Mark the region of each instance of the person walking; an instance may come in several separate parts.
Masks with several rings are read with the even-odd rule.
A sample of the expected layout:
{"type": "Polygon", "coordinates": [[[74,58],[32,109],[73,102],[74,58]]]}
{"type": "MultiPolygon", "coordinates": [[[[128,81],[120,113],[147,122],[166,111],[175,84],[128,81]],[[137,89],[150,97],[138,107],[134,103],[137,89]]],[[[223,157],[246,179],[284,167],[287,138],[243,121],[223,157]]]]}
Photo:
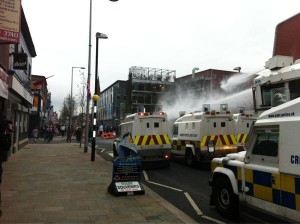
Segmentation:
{"type": "MultiPolygon", "coordinates": [[[[7,120],[3,114],[0,114],[0,185],[1,187],[2,180],[2,176],[3,170],[2,163],[7,161],[8,157],[8,153],[11,147],[12,142],[11,139],[11,133],[13,132],[12,123],[12,122],[7,120]]],[[[2,213],[1,206],[1,188],[0,190],[0,217],[2,213]]]]}
{"type": "Polygon", "coordinates": [[[102,137],[103,132],[104,128],[103,130],[103,125],[101,123],[98,130],[99,132],[99,136],[102,137]]]}
{"type": "Polygon", "coordinates": [[[71,144],[71,138],[72,136],[71,129],[68,125],[67,132],[67,143],[69,143],[70,142],[71,144]]]}
{"type": "Polygon", "coordinates": [[[37,128],[37,126],[34,130],[33,128],[32,135],[32,136],[34,140],[35,143],[38,137],[39,133],[39,132],[37,128]]]}

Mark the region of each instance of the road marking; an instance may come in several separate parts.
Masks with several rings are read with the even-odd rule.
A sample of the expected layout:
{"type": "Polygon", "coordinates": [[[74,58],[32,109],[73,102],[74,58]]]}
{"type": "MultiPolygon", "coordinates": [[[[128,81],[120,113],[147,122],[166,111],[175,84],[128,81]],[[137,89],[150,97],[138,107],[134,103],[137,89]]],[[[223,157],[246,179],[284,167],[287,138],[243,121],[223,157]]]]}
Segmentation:
{"type": "Polygon", "coordinates": [[[149,183],[163,187],[177,191],[181,192],[184,191],[176,188],[175,188],[165,185],[150,181],[149,180],[148,176],[145,170],[143,170],[144,178],[145,176],[145,181],[149,183]]]}
{"type": "Polygon", "coordinates": [[[198,215],[203,216],[203,213],[199,208],[191,197],[187,192],[184,192],[184,194],[194,209],[198,215]]]}
{"type": "Polygon", "coordinates": [[[225,224],[227,223],[218,220],[210,217],[208,216],[202,215],[204,216],[200,216],[203,218],[214,222],[220,224],[225,224]]]}
{"type": "Polygon", "coordinates": [[[170,189],[177,191],[182,192],[183,190],[175,188],[165,185],[150,181],[146,181],[149,183],[160,186],[170,189]]]}
{"type": "Polygon", "coordinates": [[[113,153],[107,153],[109,156],[113,157],[113,153]]]}
{"type": "Polygon", "coordinates": [[[142,171],[144,175],[146,181],[150,181],[149,180],[148,176],[145,170],[142,171]]]}

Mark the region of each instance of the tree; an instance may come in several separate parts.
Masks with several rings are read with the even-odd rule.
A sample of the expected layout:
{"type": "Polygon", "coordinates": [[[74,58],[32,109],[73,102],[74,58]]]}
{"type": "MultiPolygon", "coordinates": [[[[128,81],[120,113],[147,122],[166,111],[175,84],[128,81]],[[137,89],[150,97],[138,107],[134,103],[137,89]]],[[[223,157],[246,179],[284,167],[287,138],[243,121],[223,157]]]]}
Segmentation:
{"type": "Polygon", "coordinates": [[[81,78],[81,83],[77,85],[79,92],[76,94],[77,98],[77,103],[80,110],[79,115],[79,121],[82,125],[84,123],[85,113],[84,114],[84,109],[86,106],[86,91],[87,85],[86,80],[83,74],[83,72],[81,78]]]}
{"type": "MultiPolygon", "coordinates": [[[[67,123],[68,120],[69,122],[70,116],[71,97],[69,93],[68,95],[64,100],[63,104],[60,110],[60,119],[59,117],[60,122],[65,123],[67,123]]],[[[75,116],[76,118],[76,111],[77,105],[73,96],[72,103],[72,113],[73,117],[72,124],[75,116]]]]}

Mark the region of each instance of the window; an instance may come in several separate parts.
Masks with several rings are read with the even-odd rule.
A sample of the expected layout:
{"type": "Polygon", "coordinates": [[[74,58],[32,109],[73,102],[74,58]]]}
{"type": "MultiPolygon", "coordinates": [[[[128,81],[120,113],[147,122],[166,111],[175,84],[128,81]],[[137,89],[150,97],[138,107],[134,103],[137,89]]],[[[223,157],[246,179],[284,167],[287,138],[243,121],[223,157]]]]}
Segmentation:
{"type": "Polygon", "coordinates": [[[256,140],[255,145],[252,152],[255,155],[261,155],[275,157],[278,155],[278,143],[279,133],[273,133],[269,132],[271,133],[258,133],[257,136],[256,140]]]}
{"type": "Polygon", "coordinates": [[[226,122],[221,122],[221,127],[226,127],[226,122]]]}
{"type": "Polygon", "coordinates": [[[216,122],[213,122],[213,127],[216,128],[216,122]]]}
{"type": "Polygon", "coordinates": [[[195,122],[193,122],[192,125],[192,129],[195,130],[195,122]]]}
{"type": "Polygon", "coordinates": [[[282,88],[284,87],[284,83],[278,83],[280,84],[275,84],[263,85],[261,86],[263,106],[271,106],[271,91],[277,89],[282,88]]]}
{"type": "Polygon", "coordinates": [[[174,125],[173,127],[173,131],[172,134],[173,132],[173,137],[177,137],[178,135],[178,125],[174,125]]]}
{"type": "Polygon", "coordinates": [[[151,127],[150,126],[149,122],[148,124],[147,122],[147,128],[151,127]]]}
{"type": "Polygon", "coordinates": [[[188,127],[188,123],[185,124],[185,128],[187,131],[188,127]]]}
{"type": "Polygon", "coordinates": [[[154,122],[154,128],[159,128],[159,122],[154,122]]]}

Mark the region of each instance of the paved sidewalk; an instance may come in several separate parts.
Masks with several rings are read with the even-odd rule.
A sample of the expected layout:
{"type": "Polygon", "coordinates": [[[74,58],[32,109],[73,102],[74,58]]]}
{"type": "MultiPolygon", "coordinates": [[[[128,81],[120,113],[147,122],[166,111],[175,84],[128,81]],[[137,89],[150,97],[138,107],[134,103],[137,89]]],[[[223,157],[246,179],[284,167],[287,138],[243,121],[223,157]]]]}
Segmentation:
{"type": "Polygon", "coordinates": [[[81,149],[78,143],[68,143],[61,141],[61,137],[56,137],[53,142],[49,143],[40,142],[29,144],[16,153],[9,157],[9,161],[3,164],[3,182],[1,187],[2,195],[2,215],[0,218],[0,223],[96,223],[186,223],[190,224],[197,223],[145,186],[145,195],[125,196],[116,197],[107,192],[107,188],[111,182],[112,170],[112,163],[104,160],[100,156],[96,155],[95,161],[91,163],[90,147],[88,153],[83,153],[83,144],[81,149]]]}

